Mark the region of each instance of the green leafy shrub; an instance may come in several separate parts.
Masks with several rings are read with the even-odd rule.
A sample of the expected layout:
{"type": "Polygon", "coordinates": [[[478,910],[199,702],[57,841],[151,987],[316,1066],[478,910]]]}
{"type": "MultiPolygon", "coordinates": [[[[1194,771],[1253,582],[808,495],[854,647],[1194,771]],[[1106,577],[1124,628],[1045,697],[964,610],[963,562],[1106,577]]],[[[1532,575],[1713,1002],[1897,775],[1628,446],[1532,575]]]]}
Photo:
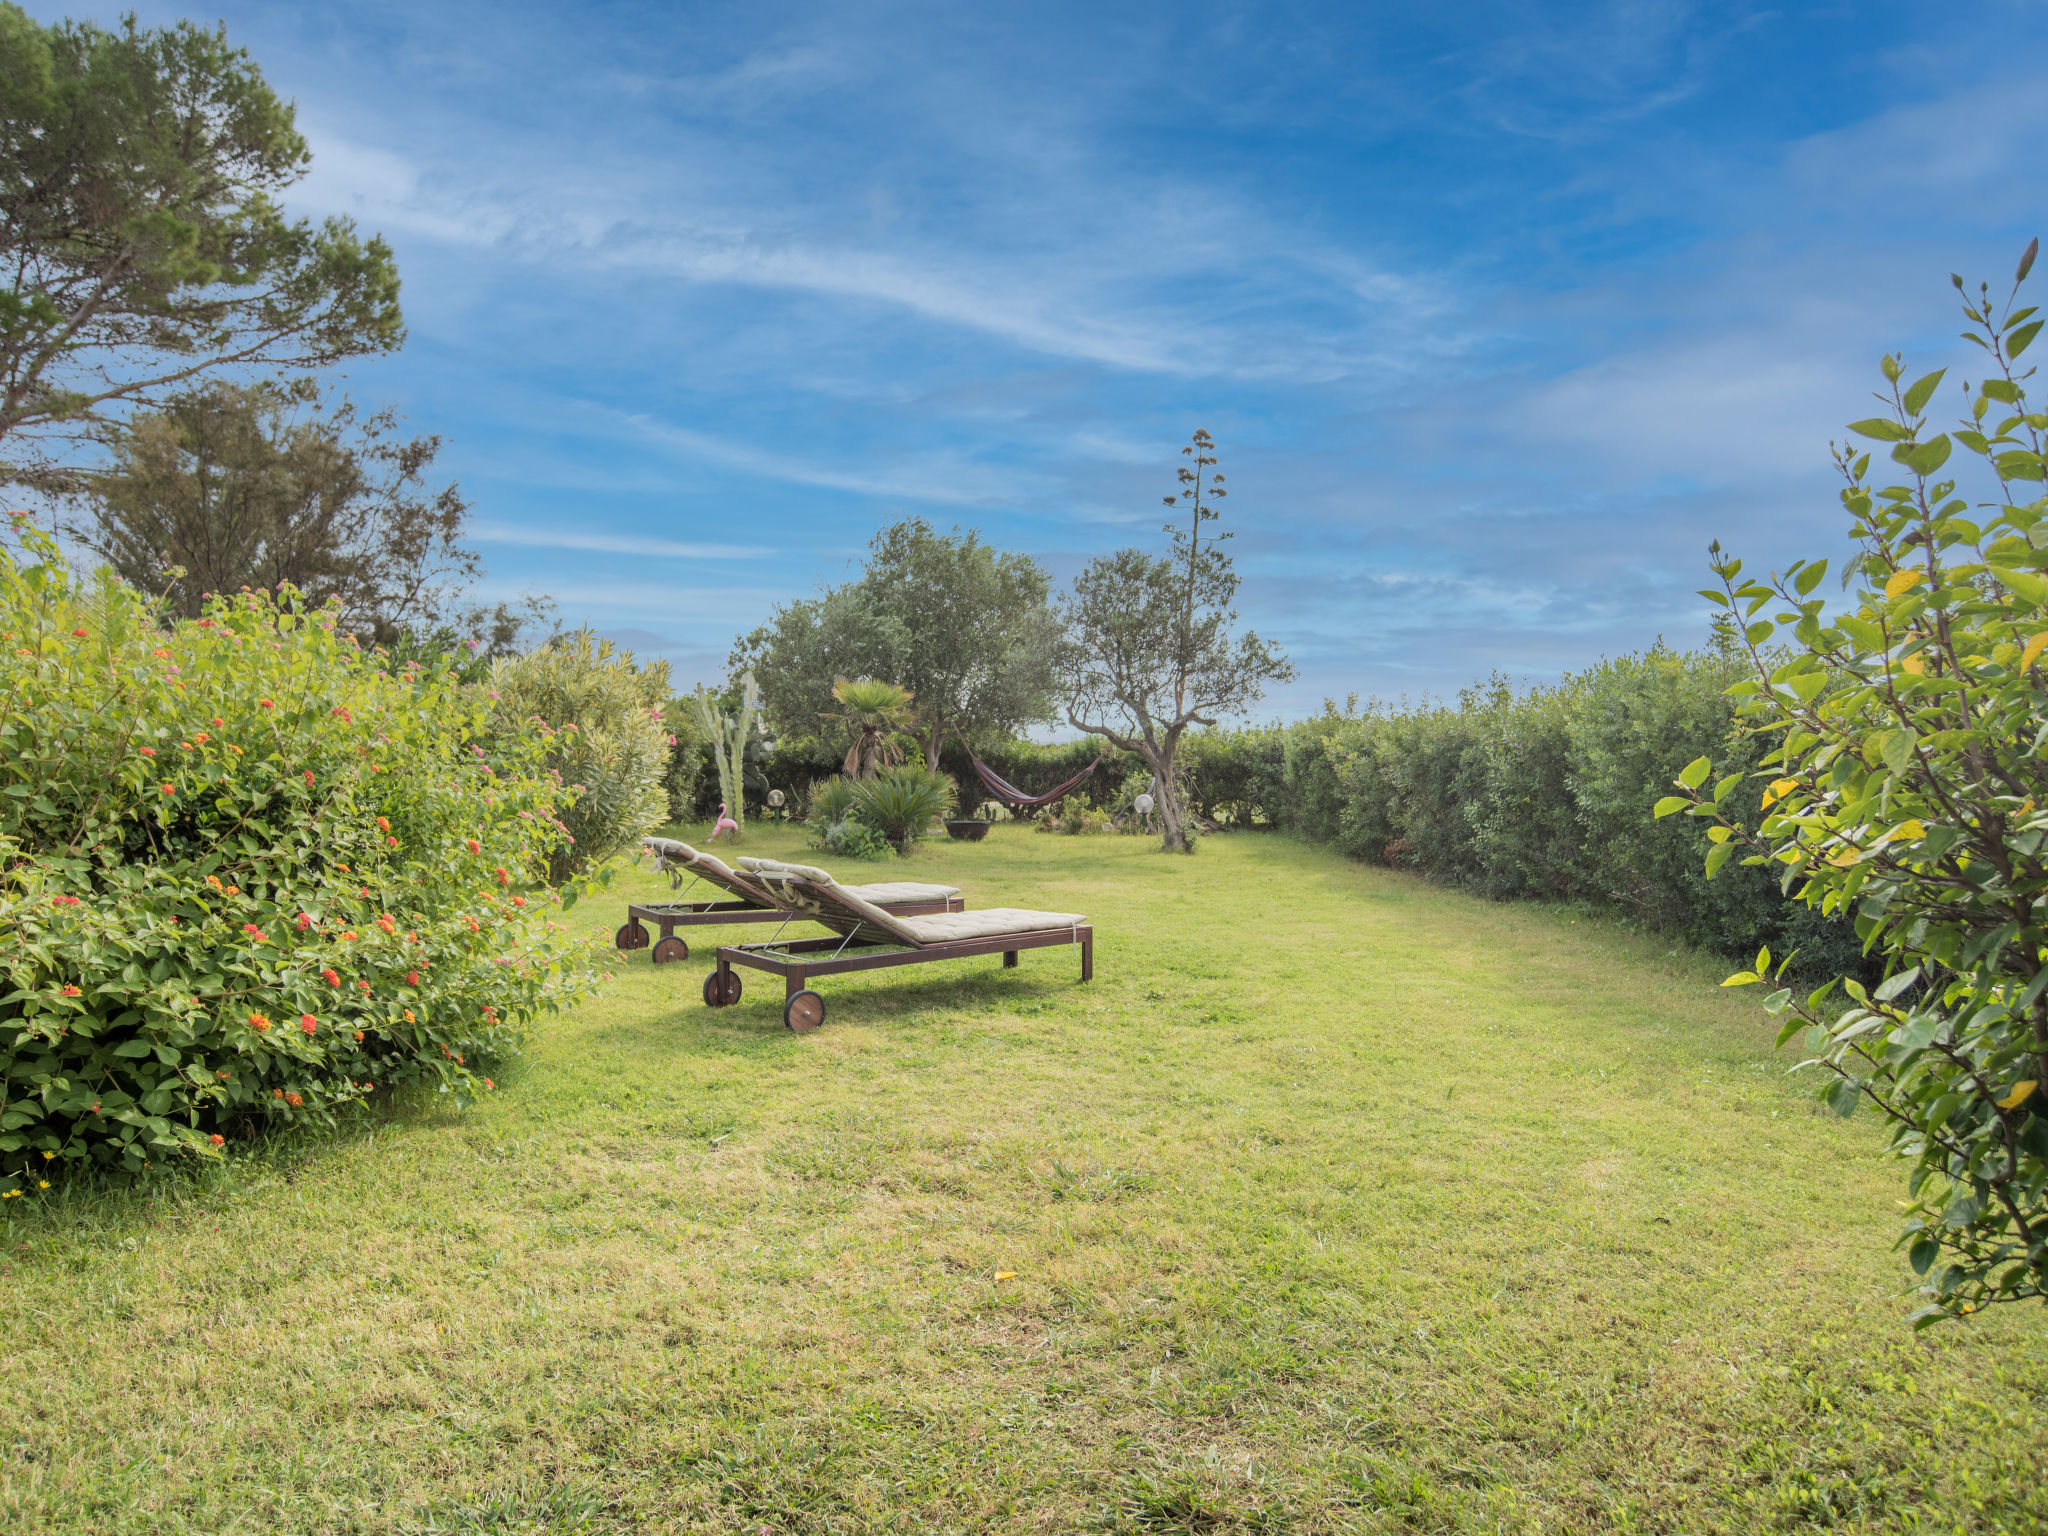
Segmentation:
{"type": "Polygon", "coordinates": [[[668,734],[669,748],[661,782],[669,823],[680,825],[697,819],[699,798],[707,780],[716,781],[709,764],[710,745],[703,735],[701,721],[693,699],[673,698],[663,705],[662,727],[668,734]]]}
{"type": "Polygon", "coordinates": [[[852,813],[855,802],[854,781],[842,775],[834,775],[810,785],[808,824],[819,831],[842,822],[852,813]]]}
{"type": "Polygon", "coordinates": [[[229,1136],[277,1122],[329,1126],[373,1092],[417,1083],[463,1099],[491,1084],[481,1073],[516,1050],[519,1025],[575,996],[589,979],[588,962],[543,920],[560,898],[525,882],[559,840],[564,788],[539,770],[537,741],[494,728],[489,698],[454,681],[450,662],[385,670],[362,655],[328,610],[305,611],[294,595],[242,594],[164,632],[148,601],[108,576],[76,581],[51,541],[16,518],[22,555],[0,559],[0,935],[0,1193],[15,1199],[66,1166],[94,1166],[133,1173],[183,1154],[213,1155],[229,1136]]]}
{"type": "Polygon", "coordinates": [[[1495,897],[1579,900],[1619,909],[1651,927],[1723,953],[1745,954],[1764,944],[1798,955],[1802,971],[1856,970],[1862,962],[1851,925],[1788,900],[1764,870],[1746,870],[1710,884],[1700,864],[1709,845],[1700,826],[1649,821],[1631,813],[1697,754],[1728,751],[1736,706],[1727,693],[1743,663],[1723,644],[1685,655],[1660,648],[1607,663],[1549,686],[1518,692],[1501,676],[1461,693],[1455,705],[1431,703],[1398,712],[1378,703],[1335,708],[1282,729],[1284,788],[1278,797],[1283,822],[1298,833],[1362,859],[1411,870],[1495,897]]]}
{"type": "Polygon", "coordinates": [[[541,769],[571,787],[573,795],[562,814],[568,835],[549,847],[546,866],[549,883],[560,884],[626,850],[666,819],[669,804],[663,781],[672,764],[665,714],[669,691],[668,666],[663,660],[640,666],[585,628],[556,638],[530,652],[497,662],[492,675],[501,730],[514,735],[533,734],[542,745],[541,769]]]}
{"type": "Polygon", "coordinates": [[[1070,806],[1064,804],[1041,819],[1036,828],[1038,832],[1071,835],[1086,835],[1106,830],[1106,819],[1083,803],[1077,803],[1070,806]]]}
{"type": "Polygon", "coordinates": [[[951,780],[943,774],[908,765],[884,769],[872,777],[854,782],[851,817],[880,832],[897,851],[907,851],[909,844],[925,835],[936,821],[952,809],[957,795],[951,780]]]}
{"type": "Polygon", "coordinates": [[[851,816],[825,826],[813,832],[812,843],[825,851],[842,857],[866,861],[886,860],[894,856],[896,851],[882,832],[851,816]]]}
{"type": "MultiPolygon", "coordinates": [[[[1872,488],[1869,451],[1838,450],[1857,553],[1846,569],[1844,602],[1817,597],[1828,563],[1803,561],[1762,580],[1714,546],[1719,604],[1744,621],[1743,736],[1716,779],[1705,754],[1685,767],[1655,814],[1707,831],[1709,876],[1732,861],[1771,873],[1810,911],[1849,917],[1887,974],[1873,990],[1844,978],[1845,1000],[1829,1003],[1832,983],[1802,999],[1778,985],[1764,1006],[1786,1020],[1780,1044],[1802,1035],[1825,1103],[1845,1115],[1866,1099],[1886,1115],[1894,1153],[1912,1163],[1903,1243],[1926,1298],[1916,1323],[1968,1314],[1993,1303],[2048,1298],[2048,811],[2042,751],[2048,732],[2041,656],[2048,650],[2048,497],[2021,500],[2048,478],[2048,417],[2030,408],[2018,360],[2043,328],[2033,309],[2016,302],[2039,245],[2029,245],[2003,306],[1955,281],[1985,371],[1958,426],[1940,433],[1927,416],[1944,375],[1940,369],[1906,385],[1902,358],[1884,358],[1886,412],[1849,430],[1889,447],[1888,487],[1872,488]],[[1959,492],[1966,476],[1975,479],[1976,504],[1959,492]]],[[[1782,982],[1786,966],[1766,951],[1727,984],[1782,982]]]]}

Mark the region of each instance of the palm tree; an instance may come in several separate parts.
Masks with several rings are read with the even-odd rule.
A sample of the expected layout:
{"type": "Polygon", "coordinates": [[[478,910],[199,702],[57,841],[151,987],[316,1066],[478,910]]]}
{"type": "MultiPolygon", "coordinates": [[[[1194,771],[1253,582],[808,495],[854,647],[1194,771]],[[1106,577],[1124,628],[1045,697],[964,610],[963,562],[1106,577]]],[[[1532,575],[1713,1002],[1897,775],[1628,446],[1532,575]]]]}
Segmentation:
{"type": "Polygon", "coordinates": [[[870,678],[851,680],[836,676],[833,693],[842,711],[821,717],[845,724],[852,736],[852,745],[844,761],[844,772],[852,779],[871,777],[882,767],[902,762],[903,753],[890,738],[908,723],[912,693],[894,684],[870,678]]]}

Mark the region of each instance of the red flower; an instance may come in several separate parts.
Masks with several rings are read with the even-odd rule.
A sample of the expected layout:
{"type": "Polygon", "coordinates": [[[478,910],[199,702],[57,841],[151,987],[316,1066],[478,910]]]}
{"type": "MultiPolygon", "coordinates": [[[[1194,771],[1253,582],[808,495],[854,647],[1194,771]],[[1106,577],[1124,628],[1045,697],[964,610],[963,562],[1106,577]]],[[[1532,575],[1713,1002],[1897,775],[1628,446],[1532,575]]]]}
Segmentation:
{"type": "Polygon", "coordinates": [[[396,848],[399,844],[399,840],[393,835],[387,837],[386,841],[388,846],[396,848]]]}
{"type": "Polygon", "coordinates": [[[301,1015],[300,1024],[302,1031],[310,1035],[314,1033],[317,1027],[317,1021],[313,1015],[307,1013],[301,1015]]]}
{"type": "Polygon", "coordinates": [[[357,988],[366,993],[371,991],[370,984],[362,980],[358,980],[356,984],[357,988]]]}
{"type": "Polygon", "coordinates": [[[74,985],[66,984],[61,989],[62,995],[68,998],[74,998],[82,995],[81,989],[74,985]]]}
{"type": "Polygon", "coordinates": [[[408,986],[417,988],[419,985],[419,972],[416,970],[408,972],[406,980],[408,986]]]}
{"type": "Polygon", "coordinates": [[[304,931],[312,924],[309,914],[302,912],[296,918],[295,925],[298,930],[304,931]]]}
{"type": "Polygon", "coordinates": [[[500,885],[509,885],[509,875],[506,869],[502,866],[497,868],[494,873],[497,880],[500,885]]]}
{"type": "Polygon", "coordinates": [[[150,747],[144,746],[139,749],[140,755],[147,757],[152,757],[156,755],[155,750],[150,747]]]}
{"type": "Polygon", "coordinates": [[[512,906],[523,908],[526,904],[526,900],[522,897],[515,896],[511,898],[512,906]]]}
{"type": "Polygon", "coordinates": [[[75,637],[82,638],[87,637],[87,630],[83,628],[75,628],[72,633],[75,637]]]}
{"type": "Polygon", "coordinates": [[[467,839],[466,844],[467,850],[472,854],[476,854],[480,852],[480,842],[475,839],[467,839]]]}
{"type": "Polygon", "coordinates": [[[174,795],[176,791],[173,784],[167,782],[160,785],[161,793],[167,796],[174,795]]]}
{"type": "Polygon", "coordinates": [[[491,1078],[486,1077],[483,1081],[486,1088],[489,1089],[494,1089],[495,1085],[491,1078]]]}
{"type": "Polygon", "coordinates": [[[270,1022],[263,1014],[253,1011],[248,1017],[248,1023],[260,1031],[267,1031],[270,1027],[270,1022]]]}
{"type": "Polygon", "coordinates": [[[303,1101],[300,1095],[295,1092],[286,1094],[286,1102],[293,1108],[301,1107],[303,1101]]]}
{"type": "Polygon", "coordinates": [[[321,971],[322,978],[331,986],[338,986],[340,979],[337,972],[330,968],[321,971]]]}
{"type": "Polygon", "coordinates": [[[217,1133],[211,1135],[209,1139],[211,1144],[215,1146],[219,1146],[224,1145],[224,1137],[217,1133]]]}
{"type": "Polygon", "coordinates": [[[315,784],[315,774],[310,770],[304,770],[304,781],[309,788],[315,784]]]}
{"type": "Polygon", "coordinates": [[[224,726],[225,722],[221,717],[213,717],[210,723],[217,728],[224,726]]]}
{"type": "Polygon", "coordinates": [[[245,923],[242,928],[245,934],[252,935],[257,943],[266,942],[266,937],[258,925],[245,923]]]}
{"type": "Polygon", "coordinates": [[[389,832],[389,823],[388,818],[379,815],[376,819],[377,826],[380,830],[389,832]]]}
{"type": "Polygon", "coordinates": [[[259,707],[269,709],[275,707],[273,701],[267,698],[262,698],[258,700],[259,707]]]}

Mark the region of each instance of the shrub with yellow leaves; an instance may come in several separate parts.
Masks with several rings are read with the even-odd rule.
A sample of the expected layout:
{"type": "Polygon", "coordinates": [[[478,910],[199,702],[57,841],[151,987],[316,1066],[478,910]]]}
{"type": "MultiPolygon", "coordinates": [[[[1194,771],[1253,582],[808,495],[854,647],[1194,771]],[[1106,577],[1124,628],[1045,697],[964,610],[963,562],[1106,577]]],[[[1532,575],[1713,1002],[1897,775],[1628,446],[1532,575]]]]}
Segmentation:
{"type": "MultiPolygon", "coordinates": [[[[1869,451],[1836,450],[1859,552],[1845,571],[1841,605],[1817,596],[1828,562],[1802,562],[1767,580],[1744,577],[1741,561],[1712,550],[1722,589],[1705,593],[1740,622],[1756,675],[1736,685],[1745,730],[1774,744],[1761,760],[1763,818],[1752,833],[1734,813],[1742,774],[1713,775],[1706,758],[1691,763],[1655,811],[1710,819],[1709,873],[1736,855],[1779,869],[1786,891],[1823,912],[1852,915],[1866,951],[1884,960],[1885,979],[1871,990],[1848,978],[1801,999],[1779,985],[1764,1005],[1786,1021],[1778,1043],[1803,1036],[1826,1103],[1844,1116],[1866,1100],[1890,1120],[1892,1150],[1913,1163],[1902,1243],[1927,1301],[1912,1317],[1917,1327],[2002,1302],[2048,1298],[2048,831],[2048,667],[2048,498],[2041,497],[2048,416],[2028,405],[2020,360],[2044,323],[2017,300],[2039,246],[2030,243],[2003,304],[1954,280],[1987,376],[1964,389],[1965,420],[1944,434],[1926,418],[1944,371],[1907,383],[1901,357],[1883,360],[1890,412],[1849,427],[1857,436],[1888,444],[1902,483],[1872,488],[1869,451]],[[1981,480],[1973,503],[1949,459],[1960,445],[1981,480]]],[[[1725,985],[1782,982],[1791,957],[1774,968],[1768,949],[1725,985]]]]}

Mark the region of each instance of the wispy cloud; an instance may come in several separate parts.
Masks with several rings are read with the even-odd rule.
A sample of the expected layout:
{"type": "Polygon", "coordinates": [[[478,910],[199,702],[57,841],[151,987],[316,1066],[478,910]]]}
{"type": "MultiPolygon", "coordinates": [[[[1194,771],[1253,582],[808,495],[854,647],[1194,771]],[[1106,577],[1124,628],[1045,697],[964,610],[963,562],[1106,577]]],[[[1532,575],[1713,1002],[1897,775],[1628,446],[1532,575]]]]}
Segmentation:
{"type": "Polygon", "coordinates": [[[727,561],[772,557],[776,551],[767,546],[680,542],[655,535],[614,535],[561,528],[511,524],[492,520],[476,520],[470,525],[469,534],[479,542],[532,548],[617,554],[626,556],[697,561],[727,561]]]}
{"type": "Polygon", "coordinates": [[[1953,331],[1945,273],[2005,273],[2048,199],[2038,144],[2048,119],[2048,11],[2013,7],[1980,36],[1900,7],[1862,18],[1690,0],[1600,0],[1591,6],[1202,12],[1145,1],[1110,12],[891,8],[888,24],[813,0],[656,27],[604,8],[436,8],[369,0],[337,21],[227,0],[231,34],[261,19],[265,68],[304,106],[316,158],[301,207],[348,212],[397,241],[414,339],[403,357],[358,373],[449,439],[450,468],[490,511],[483,530],[500,577],[553,590],[566,611],[710,656],[790,594],[838,577],[878,523],[911,512],[958,518],[1066,573],[1113,544],[1156,542],[1161,484],[1193,425],[1223,441],[1248,619],[1301,645],[1315,691],[1455,686],[1495,664],[1541,671],[1703,627],[1696,572],[1706,538],[1723,535],[1766,564],[1840,538],[1825,445],[1861,409],[1870,365],[1889,346],[1937,354],[1953,331]]]}

